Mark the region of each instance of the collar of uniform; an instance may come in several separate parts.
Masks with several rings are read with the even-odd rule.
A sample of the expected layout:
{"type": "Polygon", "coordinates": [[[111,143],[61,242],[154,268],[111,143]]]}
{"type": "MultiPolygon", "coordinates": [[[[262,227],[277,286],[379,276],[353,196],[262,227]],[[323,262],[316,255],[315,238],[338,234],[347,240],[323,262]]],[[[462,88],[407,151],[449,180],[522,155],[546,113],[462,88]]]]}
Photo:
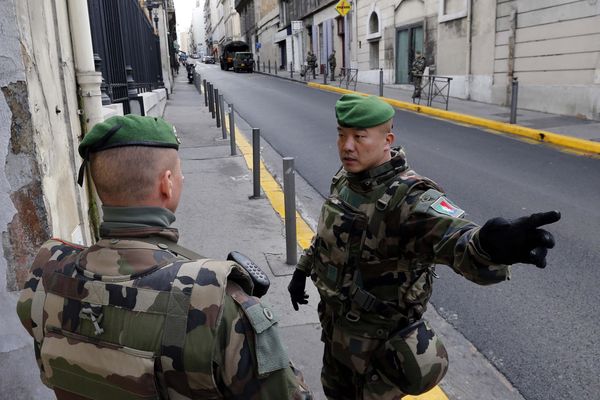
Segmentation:
{"type": "Polygon", "coordinates": [[[398,173],[407,169],[407,164],[405,155],[402,147],[392,148],[391,152],[392,158],[388,161],[372,169],[358,173],[353,173],[347,172],[346,175],[350,184],[355,185],[364,190],[368,190],[394,176],[398,173]]]}
{"type": "Polygon", "coordinates": [[[115,207],[103,206],[103,221],[100,227],[100,235],[102,238],[109,237],[131,237],[164,236],[172,241],[177,242],[179,235],[177,229],[169,227],[176,219],[174,214],[169,209],[158,207],[115,207]]]}

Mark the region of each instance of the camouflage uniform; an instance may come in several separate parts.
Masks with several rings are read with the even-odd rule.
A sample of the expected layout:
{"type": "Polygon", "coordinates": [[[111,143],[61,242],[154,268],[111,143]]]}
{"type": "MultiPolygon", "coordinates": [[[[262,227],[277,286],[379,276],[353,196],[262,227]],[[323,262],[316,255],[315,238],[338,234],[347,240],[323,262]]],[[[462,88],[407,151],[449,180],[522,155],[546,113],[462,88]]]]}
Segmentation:
{"type": "Polygon", "coordinates": [[[414,91],[412,97],[413,99],[421,97],[422,76],[424,72],[426,65],[426,59],[422,54],[418,54],[412,63],[411,69],[411,73],[412,79],[414,86],[414,91]]]}
{"type": "Polygon", "coordinates": [[[309,52],[307,56],[308,71],[309,70],[312,74],[314,79],[315,75],[315,72],[317,60],[317,58],[315,54],[311,52],[309,52]]]}
{"type": "MultiPolygon", "coordinates": [[[[433,264],[445,264],[471,281],[486,285],[509,279],[509,266],[494,265],[481,249],[478,242],[478,225],[461,218],[463,212],[446,198],[437,184],[409,169],[401,149],[393,149],[391,160],[373,169],[357,174],[347,173],[343,169],[334,177],[330,196],[322,208],[317,232],[310,247],[302,255],[297,268],[310,275],[320,293],[319,315],[323,330],[322,337],[325,347],[321,377],[326,395],[332,399],[399,399],[404,393],[389,379],[396,371],[378,371],[374,366],[376,359],[389,356],[386,340],[400,330],[421,319],[432,292],[433,264]]],[[[431,329],[425,324],[420,327],[413,343],[430,356],[440,358],[441,365],[447,365],[447,356],[439,341],[429,341],[431,329]]],[[[420,372],[439,382],[445,370],[433,369],[420,372]]],[[[416,371],[400,371],[407,376],[416,371]]],[[[405,367],[400,360],[398,369],[405,367]]]]}
{"type": "Polygon", "coordinates": [[[335,52],[335,51],[329,55],[328,60],[330,71],[331,81],[335,80],[336,59],[335,52]]]}
{"type": "Polygon", "coordinates": [[[176,253],[178,232],[168,226],[176,219],[170,211],[160,208],[105,208],[105,221],[101,228],[101,240],[88,249],[53,238],[43,245],[34,262],[17,306],[17,311],[23,325],[34,338],[35,353],[44,383],[53,388],[59,399],[165,399],[169,398],[186,399],[309,399],[310,395],[299,373],[292,366],[278,336],[277,320],[266,306],[250,295],[252,282],[246,272],[234,262],[190,259],[176,253]]]}

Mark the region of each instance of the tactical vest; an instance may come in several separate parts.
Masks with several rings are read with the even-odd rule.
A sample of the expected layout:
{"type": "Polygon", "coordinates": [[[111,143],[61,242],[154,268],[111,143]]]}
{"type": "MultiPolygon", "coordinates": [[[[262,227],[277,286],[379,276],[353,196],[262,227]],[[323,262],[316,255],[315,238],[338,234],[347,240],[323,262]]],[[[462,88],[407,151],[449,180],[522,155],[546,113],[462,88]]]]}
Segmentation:
{"type": "Polygon", "coordinates": [[[411,190],[418,188],[425,190],[438,187],[435,183],[410,171],[402,171],[383,182],[375,183],[372,188],[364,193],[354,190],[342,169],[333,179],[330,196],[323,206],[318,225],[315,246],[314,268],[317,278],[315,283],[323,299],[339,318],[340,322],[351,329],[355,327],[368,337],[384,339],[392,332],[419,319],[424,311],[431,294],[432,266],[415,260],[407,256],[402,246],[402,237],[389,237],[388,228],[399,221],[390,221],[388,213],[402,203],[411,190]]]}
{"type": "Polygon", "coordinates": [[[55,390],[58,398],[159,399],[197,397],[211,399],[220,397],[213,377],[212,352],[220,315],[215,314],[213,323],[205,323],[194,329],[203,329],[207,340],[203,345],[206,355],[201,357],[202,365],[191,373],[183,369],[184,345],[189,324],[188,315],[192,296],[194,310],[217,309],[222,307],[226,291],[232,295],[243,290],[231,280],[235,274],[238,283],[247,288],[247,277],[241,268],[233,262],[209,260],[189,260],[175,255],[163,246],[133,240],[129,240],[137,251],[142,247],[156,264],[145,272],[137,275],[115,276],[100,276],[89,272],[80,265],[85,260],[102,256],[99,252],[90,254],[90,248],[83,248],[56,240],[33,298],[32,309],[33,331],[41,358],[43,379],[55,390]],[[193,294],[194,283],[206,286],[205,292],[193,294]],[[181,382],[191,382],[190,388],[181,387],[181,382]]]}

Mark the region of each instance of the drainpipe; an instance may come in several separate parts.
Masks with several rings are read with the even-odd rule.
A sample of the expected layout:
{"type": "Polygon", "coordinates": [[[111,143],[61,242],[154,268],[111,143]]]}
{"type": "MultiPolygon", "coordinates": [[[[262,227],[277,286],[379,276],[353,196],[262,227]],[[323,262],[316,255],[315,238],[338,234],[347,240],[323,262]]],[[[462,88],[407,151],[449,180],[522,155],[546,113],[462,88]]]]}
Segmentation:
{"type": "MultiPolygon", "coordinates": [[[[101,88],[102,78],[101,73],[95,71],[94,59],[87,1],[75,0],[68,0],[68,11],[76,77],[78,87],[79,106],[82,111],[80,117],[82,134],[87,133],[91,127],[103,120],[101,88]]],[[[99,236],[99,229],[100,211],[98,206],[99,200],[95,192],[94,185],[90,184],[91,180],[89,169],[86,169],[87,175],[88,214],[92,236],[97,240],[99,236]]]]}
{"type": "Polygon", "coordinates": [[[85,133],[95,124],[103,120],[102,113],[101,87],[102,77],[101,73],[95,71],[94,59],[87,2],[79,0],[68,0],[68,10],[75,69],[77,82],[79,86],[79,93],[82,111],[81,119],[82,123],[82,132],[85,133]]]}
{"type": "Polygon", "coordinates": [[[466,47],[466,55],[465,88],[465,96],[468,101],[471,97],[471,83],[472,79],[471,72],[472,45],[472,0],[467,0],[467,24],[466,47]]]}

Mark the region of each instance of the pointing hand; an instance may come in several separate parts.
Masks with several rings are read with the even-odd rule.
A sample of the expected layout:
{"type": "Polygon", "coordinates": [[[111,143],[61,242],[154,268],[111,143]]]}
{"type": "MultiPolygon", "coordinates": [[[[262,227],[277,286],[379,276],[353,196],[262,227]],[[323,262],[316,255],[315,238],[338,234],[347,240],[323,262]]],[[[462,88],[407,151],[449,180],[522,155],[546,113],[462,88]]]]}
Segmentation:
{"type": "Polygon", "coordinates": [[[488,220],[479,231],[479,240],[482,250],[489,254],[492,261],[503,264],[526,263],[533,264],[542,269],[546,266],[546,257],[548,250],[554,247],[555,243],[552,233],[538,227],[559,221],[561,217],[560,211],[551,211],[531,215],[513,220],[509,220],[499,217],[488,220]]]}

